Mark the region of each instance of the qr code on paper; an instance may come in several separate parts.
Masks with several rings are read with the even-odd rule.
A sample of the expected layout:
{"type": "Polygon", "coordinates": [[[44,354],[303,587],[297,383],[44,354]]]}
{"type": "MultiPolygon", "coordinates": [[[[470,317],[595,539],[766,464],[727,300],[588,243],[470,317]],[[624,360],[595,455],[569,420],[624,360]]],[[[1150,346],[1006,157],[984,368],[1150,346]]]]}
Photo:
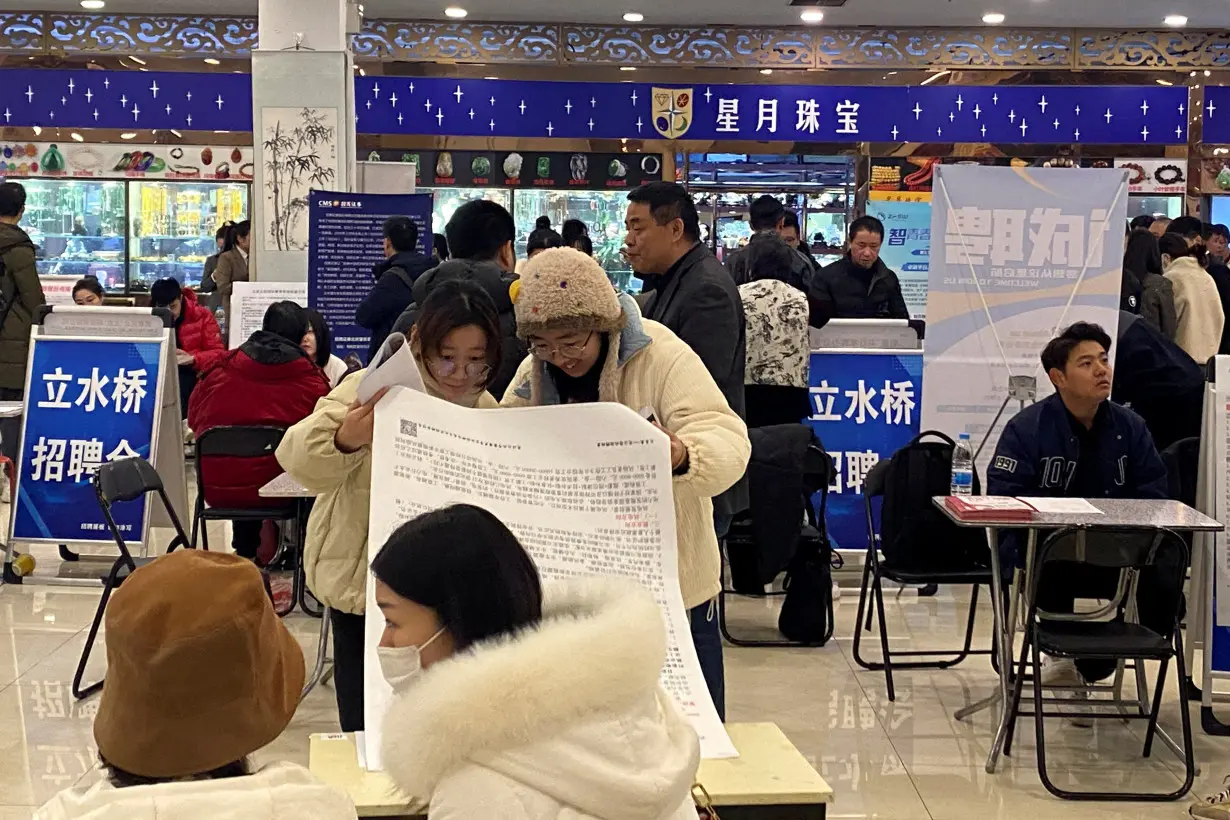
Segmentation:
{"type": "Polygon", "coordinates": [[[402,419],[400,422],[400,429],[401,435],[413,437],[417,437],[417,423],[410,420],[402,419]]]}

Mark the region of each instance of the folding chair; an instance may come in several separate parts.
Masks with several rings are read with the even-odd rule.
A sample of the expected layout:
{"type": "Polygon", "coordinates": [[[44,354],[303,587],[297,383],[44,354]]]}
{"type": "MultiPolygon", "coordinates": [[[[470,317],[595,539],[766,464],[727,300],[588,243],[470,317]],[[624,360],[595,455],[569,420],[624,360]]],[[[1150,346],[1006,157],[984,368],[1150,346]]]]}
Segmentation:
{"type": "Polygon", "coordinates": [[[134,558],[130,553],[112,514],[112,507],[117,503],[134,501],[150,493],[158,493],[176,533],[166,552],[172,552],[178,547],[191,548],[187,535],[168,497],[160,476],[149,462],[139,457],[134,457],[103,464],[95,474],[93,482],[97,498],[105,521],[112,534],[120,554],[108,574],[102,578],[103,592],[75,673],[72,688],[73,696],[79,700],[90,696],[103,687],[102,679],[83,688],[82,681],[110,596],[133,571],[152,562],[156,558],[134,558]]]}
{"type": "MultiPolygon", "coordinates": [[[[818,548],[823,556],[831,556],[825,518],[828,489],[831,483],[833,470],[833,461],[817,439],[813,439],[804,457],[802,488],[804,513],[806,517],[806,524],[801,528],[795,550],[818,548]],[[818,513],[813,501],[814,495],[820,494],[818,513]]],[[[743,647],[797,647],[818,645],[788,640],[754,640],[738,638],[732,635],[727,624],[727,595],[744,595],[748,597],[780,597],[786,595],[784,591],[753,594],[726,587],[726,573],[723,571],[722,588],[719,594],[719,627],[724,639],[733,645],[743,647]]],[[[834,618],[832,595],[830,590],[827,609],[829,630],[824,642],[831,638],[834,618]]],[[[734,526],[751,529],[749,519],[743,519],[734,526]]]]}
{"type": "MultiPolygon", "coordinates": [[[[209,550],[208,521],[249,522],[280,521],[300,521],[302,506],[299,499],[282,500],[270,498],[270,506],[254,508],[214,507],[207,504],[205,474],[212,470],[209,464],[217,459],[247,459],[266,458],[273,455],[285,434],[285,428],[272,426],[223,426],[210,429],[198,437],[196,447],[195,472],[198,490],[194,512],[191,543],[195,548],[199,534],[204,549],[209,550]]],[[[302,560],[303,547],[302,528],[299,528],[300,535],[294,548],[293,562],[294,580],[291,610],[300,596],[303,567],[302,560]]],[[[281,556],[279,552],[270,563],[275,563],[281,556]]],[[[279,616],[288,615],[288,611],[278,611],[279,616]]]]}
{"type": "MultiPolygon", "coordinates": [[[[1165,801],[1181,799],[1190,790],[1196,774],[1190,717],[1185,700],[1179,699],[1186,777],[1179,789],[1166,793],[1075,792],[1058,788],[1049,777],[1046,764],[1044,717],[1074,717],[1074,712],[1044,712],[1043,686],[1039,685],[1042,654],[1068,659],[1133,660],[1139,671],[1146,659],[1161,662],[1150,712],[1137,702],[1135,714],[1120,707],[1115,712],[1084,710],[1078,716],[1094,719],[1148,720],[1142,756],[1150,757],[1169,663],[1174,657],[1179,684],[1187,678],[1180,621],[1184,572],[1190,557],[1187,545],[1175,532],[1163,529],[1144,530],[1081,528],[1068,527],[1052,534],[1042,546],[1027,589],[1028,612],[1025,636],[1010,705],[1010,719],[1004,753],[1010,753],[1017,717],[1034,716],[1039,777],[1049,792],[1061,798],[1075,800],[1165,801]],[[1120,572],[1114,599],[1093,613],[1045,613],[1037,607],[1036,594],[1046,566],[1061,563],[1081,563],[1120,572]],[[1155,570],[1156,583],[1146,593],[1155,602],[1173,595],[1174,607],[1167,636],[1136,622],[1132,616],[1143,571],[1155,570]],[[1033,712],[1019,711],[1024,679],[1031,670],[1033,682],[1033,712]]],[[[1111,701],[1090,701],[1094,705],[1106,705],[1111,701]]]]}
{"type": "MultiPolygon", "coordinates": [[[[865,476],[863,487],[868,534],[868,542],[853,641],[853,652],[856,662],[866,670],[884,670],[888,700],[895,701],[894,669],[948,669],[961,663],[971,655],[991,655],[993,650],[972,650],[979,585],[991,586],[991,569],[970,561],[964,564],[949,563],[942,568],[927,569],[925,558],[909,568],[897,566],[880,556],[873,502],[885,496],[889,461],[880,461],[865,476]],[[942,584],[947,585],[971,585],[972,589],[964,642],[961,650],[891,651],[889,643],[882,588],[883,579],[906,585],[942,584]],[[875,612],[878,618],[883,661],[879,662],[866,660],[861,653],[862,632],[871,630],[873,612],[868,602],[868,595],[874,596],[875,612]],[[938,660],[894,661],[894,656],[912,658],[941,658],[938,660]]],[[[953,525],[954,537],[963,536],[953,525]]]]}

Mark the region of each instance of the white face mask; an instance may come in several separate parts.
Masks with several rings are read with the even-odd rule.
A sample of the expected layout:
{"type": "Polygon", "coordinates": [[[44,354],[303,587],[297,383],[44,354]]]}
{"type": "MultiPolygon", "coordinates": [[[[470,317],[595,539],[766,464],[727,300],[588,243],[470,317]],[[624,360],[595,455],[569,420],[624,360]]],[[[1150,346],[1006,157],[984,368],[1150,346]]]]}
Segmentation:
{"type": "Polygon", "coordinates": [[[421,646],[391,647],[377,647],[378,658],[383,676],[395,691],[403,689],[419,677],[422,672],[421,652],[446,631],[443,627],[421,646]]]}

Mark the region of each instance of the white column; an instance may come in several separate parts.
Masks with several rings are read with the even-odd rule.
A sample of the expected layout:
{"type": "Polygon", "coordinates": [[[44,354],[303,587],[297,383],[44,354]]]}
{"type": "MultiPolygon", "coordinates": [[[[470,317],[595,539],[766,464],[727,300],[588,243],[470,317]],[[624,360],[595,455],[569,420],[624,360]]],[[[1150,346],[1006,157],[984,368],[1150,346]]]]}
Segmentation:
{"type": "Polygon", "coordinates": [[[259,0],[259,48],[252,55],[253,124],[256,155],[252,206],[254,279],[262,281],[305,281],[307,277],[308,191],[313,190],[350,191],[355,141],[353,102],[353,70],[346,25],[346,0],[259,0]]]}

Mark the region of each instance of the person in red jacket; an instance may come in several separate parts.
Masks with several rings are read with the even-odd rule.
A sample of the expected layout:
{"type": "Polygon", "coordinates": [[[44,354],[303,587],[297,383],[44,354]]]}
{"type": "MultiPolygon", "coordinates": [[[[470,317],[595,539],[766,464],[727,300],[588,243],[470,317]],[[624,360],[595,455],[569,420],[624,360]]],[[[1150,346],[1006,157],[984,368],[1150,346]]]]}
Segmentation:
{"type": "Polygon", "coordinates": [[[189,403],[200,374],[220,360],[227,353],[219,326],[212,313],[198,302],[195,292],[190,288],[184,288],[174,277],[156,280],[151,288],[151,305],[156,308],[167,308],[174,318],[175,323],[182,417],[186,419],[189,403]]]}
{"type": "MultiPolygon", "coordinates": [[[[290,427],[313,413],[317,401],[329,393],[329,383],[323,372],[299,346],[310,325],[306,311],[293,302],[285,301],[272,304],[264,316],[263,329],[254,333],[241,347],[229,352],[202,373],[189,406],[188,423],[199,436],[218,426],[261,426],[290,427]]],[[[260,488],[283,472],[272,451],[268,456],[241,459],[216,457],[200,462],[205,503],[213,507],[257,509],[271,505],[259,495],[260,488]]],[[[260,544],[261,522],[233,522],[233,547],[237,555],[254,559],[260,544]]]]}

